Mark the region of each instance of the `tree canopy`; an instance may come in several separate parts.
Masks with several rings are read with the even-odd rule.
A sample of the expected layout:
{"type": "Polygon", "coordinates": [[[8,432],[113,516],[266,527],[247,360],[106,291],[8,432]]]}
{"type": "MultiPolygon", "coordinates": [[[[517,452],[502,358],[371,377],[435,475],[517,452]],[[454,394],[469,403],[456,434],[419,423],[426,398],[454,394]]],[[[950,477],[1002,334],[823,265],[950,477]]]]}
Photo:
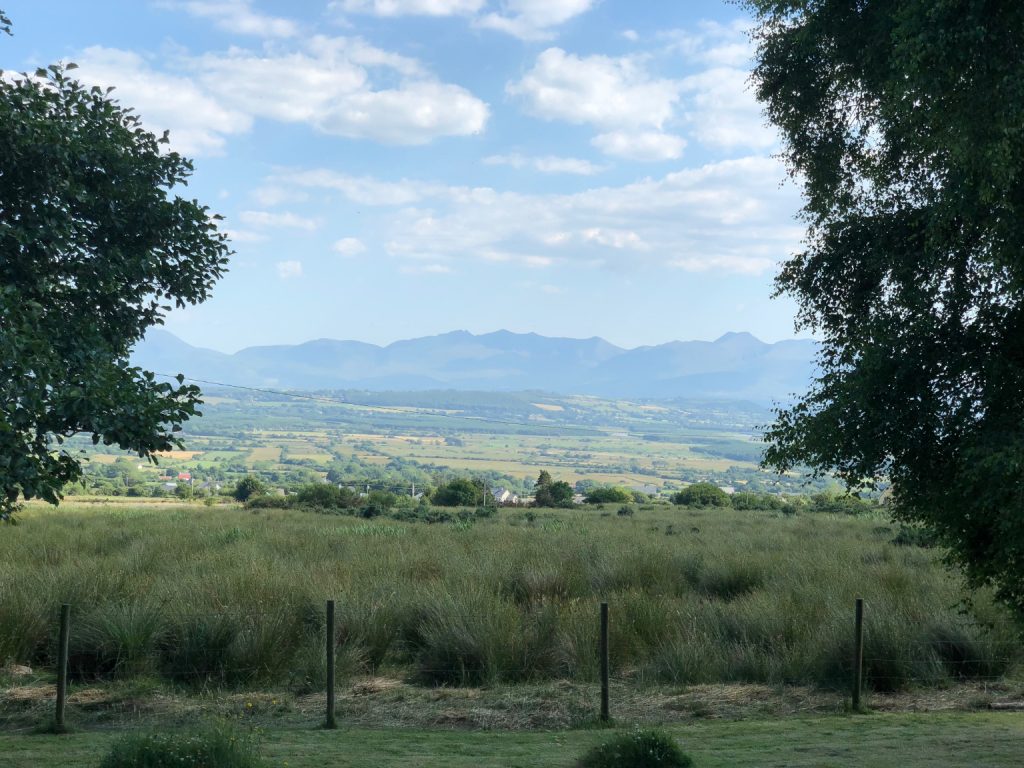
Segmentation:
{"type": "MultiPolygon", "coordinates": [[[[66,447],[66,438],[81,433],[146,457],[182,445],[176,434],[202,401],[195,386],[158,381],[154,374],[129,365],[132,346],[172,308],[203,302],[227,266],[228,246],[206,206],[174,194],[189,178],[194,166],[175,152],[166,151],[167,135],[158,138],[142,128],[139,118],[112,99],[108,91],[82,86],[69,75],[72,66],[53,65],[27,76],[4,73],[0,80],[0,518],[8,520],[22,498],[38,497],[57,504],[63,485],[81,476],[80,458],[66,447]]],[[[0,28],[10,24],[0,13],[0,28]]]]}
{"type": "Polygon", "coordinates": [[[566,481],[554,481],[548,471],[542,470],[539,474],[538,479],[535,484],[534,503],[535,507],[560,507],[567,508],[573,506],[574,490],[566,481]]]}
{"type": "Polygon", "coordinates": [[[994,585],[1000,598],[1024,615],[1024,338],[1024,4],[1014,0],[969,3],[957,0],[746,0],[757,17],[755,85],[768,117],[782,132],[785,158],[804,195],[805,246],[786,262],[776,280],[776,290],[799,303],[798,327],[815,331],[821,340],[820,373],[807,393],[795,406],[780,409],[767,437],[766,464],[785,471],[805,464],[818,473],[836,473],[852,488],[890,478],[897,516],[930,525],[975,586],[994,585]]]}
{"type": "Polygon", "coordinates": [[[725,507],[730,506],[730,496],[720,488],[710,483],[699,482],[692,484],[673,494],[672,499],[673,503],[690,507],[725,507]]]}

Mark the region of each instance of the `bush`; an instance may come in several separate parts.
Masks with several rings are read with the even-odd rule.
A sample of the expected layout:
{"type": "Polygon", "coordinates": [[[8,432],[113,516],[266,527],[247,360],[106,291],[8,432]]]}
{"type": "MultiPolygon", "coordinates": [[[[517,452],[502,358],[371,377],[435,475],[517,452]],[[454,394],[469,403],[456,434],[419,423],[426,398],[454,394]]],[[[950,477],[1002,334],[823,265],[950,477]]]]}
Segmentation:
{"type": "Polygon", "coordinates": [[[732,495],[730,500],[733,508],[739,510],[773,511],[782,510],[786,507],[786,500],[780,496],[762,493],[739,492],[732,495]]]}
{"type": "Polygon", "coordinates": [[[577,763],[578,768],[690,768],[693,764],[692,759],[684,753],[670,736],[662,731],[650,729],[643,730],[638,729],[628,734],[619,734],[586,753],[577,763]]]}
{"type": "Polygon", "coordinates": [[[255,768],[264,764],[259,758],[257,746],[252,738],[238,735],[226,728],[212,728],[207,730],[165,734],[135,734],[124,737],[115,743],[111,750],[100,764],[100,768],[211,768],[255,768]]]}
{"type": "Polygon", "coordinates": [[[248,475],[238,481],[234,490],[233,495],[236,500],[242,502],[247,502],[250,498],[265,495],[269,490],[267,486],[260,478],[253,475],[248,475]]]}
{"type": "Polygon", "coordinates": [[[251,498],[245,502],[246,509],[284,509],[292,507],[294,497],[278,496],[258,496],[251,498]]]}
{"type": "Polygon", "coordinates": [[[628,489],[616,486],[594,487],[587,492],[584,501],[588,504],[613,503],[629,503],[634,501],[633,493],[628,489]]]}
{"type": "Polygon", "coordinates": [[[350,509],[358,506],[360,502],[360,496],[349,488],[341,488],[329,483],[313,483],[301,487],[294,496],[295,503],[319,509],[330,510],[350,509]]]}
{"type": "Polygon", "coordinates": [[[812,496],[810,500],[809,511],[819,513],[836,514],[857,515],[872,511],[875,505],[856,496],[847,494],[819,493],[812,496]]]}
{"type": "Polygon", "coordinates": [[[622,517],[629,517],[633,516],[635,511],[633,507],[629,505],[622,505],[617,511],[617,516],[622,517]]]}
{"type": "Polygon", "coordinates": [[[709,507],[730,507],[730,500],[729,495],[715,485],[708,483],[693,483],[672,496],[673,503],[690,507],[704,508],[709,507]]]}
{"type": "Polygon", "coordinates": [[[482,482],[465,478],[457,478],[445,484],[440,485],[433,493],[430,500],[434,505],[447,507],[460,506],[475,506],[482,502],[485,498],[486,489],[482,482]]]}

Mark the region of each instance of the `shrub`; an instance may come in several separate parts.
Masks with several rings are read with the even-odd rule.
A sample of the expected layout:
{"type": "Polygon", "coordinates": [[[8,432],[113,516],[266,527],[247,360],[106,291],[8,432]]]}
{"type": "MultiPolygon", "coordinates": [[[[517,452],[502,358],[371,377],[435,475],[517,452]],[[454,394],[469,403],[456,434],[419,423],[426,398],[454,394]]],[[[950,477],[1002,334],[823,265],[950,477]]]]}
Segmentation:
{"type": "Polygon", "coordinates": [[[690,768],[693,764],[692,759],[682,751],[673,739],[663,731],[651,729],[639,729],[627,734],[618,734],[587,752],[577,763],[578,768],[690,768]]]}
{"type": "Polygon", "coordinates": [[[486,489],[482,482],[465,478],[458,478],[438,486],[431,496],[431,502],[438,506],[474,506],[484,500],[486,489]]]}
{"type": "Polygon", "coordinates": [[[620,507],[617,511],[617,516],[622,517],[629,517],[633,516],[635,511],[633,507],[627,504],[620,507]]]}
{"type": "Polygon", "coordinates": [[[239,480],[233,492],[233,496],[237,501],[244,502],[248,501],[252,497],[265,495],[269,490],[267,486],[259,477],[252,475],[249,475],[239,480]]]}
{"type": "Polygon", "coordinates": [[[628,489],[616,486],[594,487],[587,492],[584,501],[588,504],[613,503],[629,503],[634,501],[633,493],[628,489]]]}
{"type": "Polygon", "coordinates": [[[709,507],[728,507],[730,503],[729,495],[719,488],[709,483],[694,483],[681,490],[672,496],[673,503],[690,507],[704,508],[709,507]]]}
{"type": "Polygon", "coordinates": [[[810,502],[809,511],[821,513],[855,515],[866,513],[875,508],[872,503],[849,494],[819,493],[812,496],[810,502]]]}
{"type": "Polygon", "coordinates": [[[786,507],[786,500],[780,496],[762,493],[739,492],[732,495],[730,500],[733,508],[739,510],[773,511],[782,510],[786,507]]]}
{"type": "Polygon", "coordinates": [[[329,483],[312,483],[302,487],[295,493],[295,503],[305,506],[327,510],[335,510],[350,509],[358,506],[360,502],[360,496],[349,488],[341,488],[329,483]]]}
{"type": "Polygon", "coordinates": [[[241,736],[226,728],[211,728],[205,730],[166,734],[133,734],[118,740],[100,764],[100,768],[229,768],[255,768],[264,764],[259,758],[257,745],[251,737],[241,736]]]}
{"type": "Polygon", "coordinates": [[[251,498],[245,502],[246,509],[284,509],[292,507],[294,503],[293,501],[294,497],[278,496],[258,496],[251,498]]]}

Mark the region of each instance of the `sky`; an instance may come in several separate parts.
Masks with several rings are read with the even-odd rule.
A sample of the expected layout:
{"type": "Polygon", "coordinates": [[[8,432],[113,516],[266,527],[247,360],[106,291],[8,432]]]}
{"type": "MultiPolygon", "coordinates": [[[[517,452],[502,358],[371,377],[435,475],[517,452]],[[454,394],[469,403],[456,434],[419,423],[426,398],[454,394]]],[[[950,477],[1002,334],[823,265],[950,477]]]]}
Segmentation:
{"type": "Polygon", "coordinates": [[[14,24],[14,36],[0,40],[0,69],[22,71],[60,61],[77,63],[79,80],[108,88],[154,132],[169,130],[172,148],[195,160],[195,173],[185,192],[223,216],[235,254],[209,302],[170,314],[165,327],[191,344],[229,352],[251,345],[298,343],[318,337],[381,343],[461,329],[480,334],[498,329],[582,338],[600,336],[623,347],[717,337],[728,331],[750,331],[766,342],[795,337],[791,300],[770,298],[777,264],[800,247],[799,191],[777,159],[778,135],[766,124],[748,83],[752,51],[746,32],[752,22],[736,4],[698,0],[247,0],[0,0],[14,24]]]}

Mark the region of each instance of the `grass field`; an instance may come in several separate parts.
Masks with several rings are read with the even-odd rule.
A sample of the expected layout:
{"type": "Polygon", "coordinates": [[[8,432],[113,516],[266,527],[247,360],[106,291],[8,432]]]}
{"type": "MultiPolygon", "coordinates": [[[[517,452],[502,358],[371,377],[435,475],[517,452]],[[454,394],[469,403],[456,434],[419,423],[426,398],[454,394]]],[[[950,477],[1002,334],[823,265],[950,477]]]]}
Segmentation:
{"type": "MultiPolygon", "coordinates": [[[[1019,765],[1024,743],[1024,721],[1018,713],[946,713],[795,718],[783,721],[709,722],[668,728],[700,768],[833,768],[863,766],[874,768],[1005,768],[1019,765]]],[[[353,768],[571,768],[576,758],[608,735],[606,730],[585,730],[554,732],[477,732],[430,730],[343,728],[337,731],[269,728],[263,739],[263,750],[269,765],[293,768],[319,768],[326,765],[353,768]]],[[[33,768],[42,765],[93,766],[119,734],[118,730],[57,736],[0,734],[0,751],[5,768],[33,768]]]]}
{"type": "Polygon", "coordinates": [[[55,511],[33,510],[0,538],[0,659],[45,668],[54,662],[54,618],[62,601],[74,606],[71,670],[82,680],[152,676],[176,683],[307,688],[321,685],[325,599],[339,600],[339,664],[343,675],[384,674],[426,685],[487,685],[556,680],[593,681],[596,675],[597,603],[607,600],[612,609],[611,649],[616,677],[630,685],[752,683],[848,690],[852,647],[852,605],[858,595],[868,602],[865,660],[868,685],[879,691],[971,681],[998,681],[1016,673],[1022,656],[1013,626],[982,594],[969,615],[959,611],[965,595],[931,550],[894,545],[894,529],[882,517],[839,517],[653,507],[624,518],[609,510],[532,511],[504,510],[489,518],[448,524],[370,520],[292,510],[245,511],[235,508],[82,505],[55,511]]]}

